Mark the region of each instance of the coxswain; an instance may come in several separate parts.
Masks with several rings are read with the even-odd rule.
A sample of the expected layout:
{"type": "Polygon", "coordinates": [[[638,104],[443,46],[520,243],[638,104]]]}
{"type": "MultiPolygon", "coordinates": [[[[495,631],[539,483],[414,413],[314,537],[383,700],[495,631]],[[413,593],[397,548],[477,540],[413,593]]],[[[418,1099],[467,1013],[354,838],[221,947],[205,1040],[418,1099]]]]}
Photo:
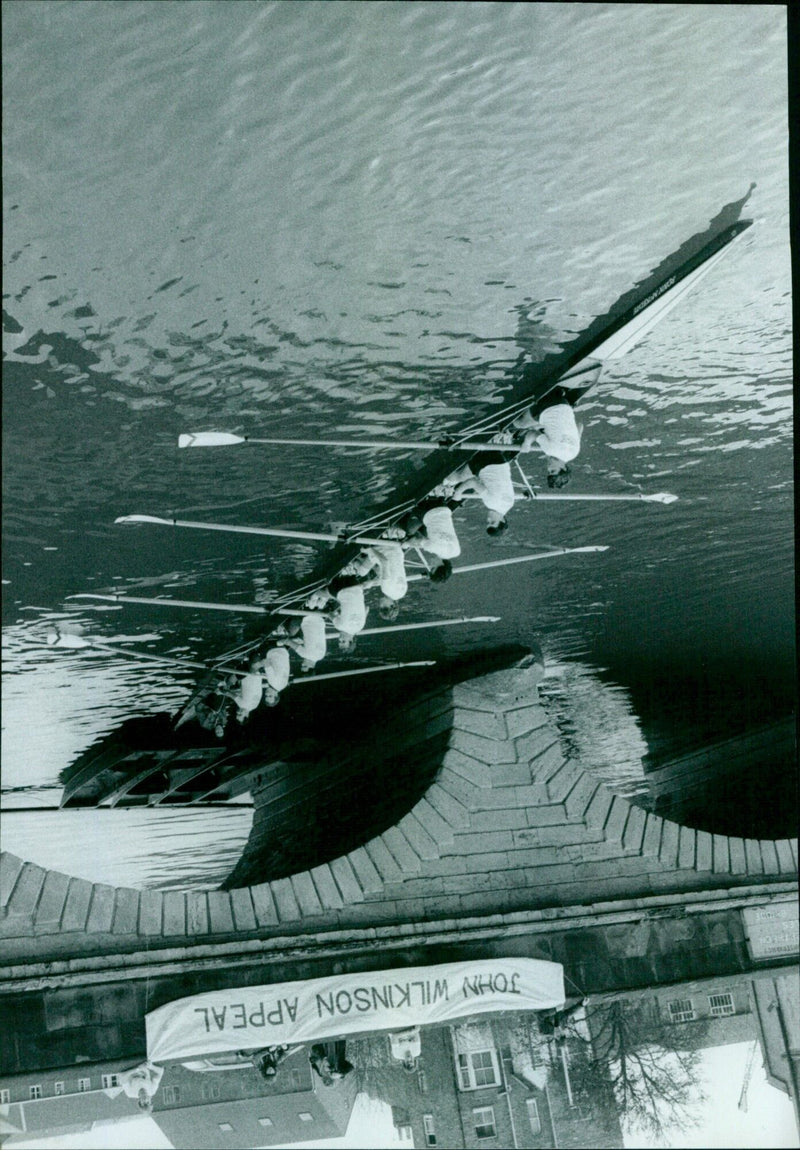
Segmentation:
{"type": "Polygon", "coordinates": [[[479,496],[487,510],[487,534],[494,536],[503,533],[508,528],[507,513],[514,506],[515,495],[510,462],[517,454],[516,450],[510,453],[499,451],[480,451],[447,479],[445,483],[454,485],[453,499],[460,502],[466,495],[473,493],[479,496]]]}
{"type": "Polygon", "coordinates": [[[309,612],[302,616],[301,620],[294,620],[286,627],[287,635],[278,640],[278,644],[294,651],[301,659],[301,670],[305,672],[309,671],[320,661],[325,658],[327,648],[326,635],[326,620],[320,612],[309,612]]]}
{"type": "Polygon", "coordinates": [[[406,534],[402,544],[406,547],[412,546],[433,555],[437,561],[429,570],[429,578],[434,582],[442,582],[448,579],[452,573],[452,560],[461,554],[460,544],[453,524],[452,509],[458,506],[457,501],[441,497],[431,497],[422,501],[406,518],[404,524],[406,534]]]}
{"type": "Polygon", "coordinates": [[[547,462],[547,482],[549,488],[561,488],[569,482],[571,470],[568,464],[579,455],[581,444],[581,431],[574,416],[575,389],[557,387],[547,394],[541,403],[531,406],[513,421],[512,428],[525,433],[519,446],[520,452],[529,452],[536,446],[545,454],[547,462]]]}
{"type": "Polygon", "coordinates": [[[369,571],[377,570],[377,574],[367,580],[363,587],[379,586],[381,594],[378,610],[382,619],[390,621],[396,618],[399,612],[399,603],[407,593],[408,583],[405,567],[405,554],[400,542],[388,540],[384,543],[365,548],[364,555],[369,564],[369,571]]]}
{"type": "Polygon", "coordinates": [[[267,651],[265,655],[254,663],[254,668],[261,672],[264,703],[268,706],[273,706],[277,705],[281,693],[286,687],[291,679],[289,653],[284,646],[274,646],[267,651]]]}

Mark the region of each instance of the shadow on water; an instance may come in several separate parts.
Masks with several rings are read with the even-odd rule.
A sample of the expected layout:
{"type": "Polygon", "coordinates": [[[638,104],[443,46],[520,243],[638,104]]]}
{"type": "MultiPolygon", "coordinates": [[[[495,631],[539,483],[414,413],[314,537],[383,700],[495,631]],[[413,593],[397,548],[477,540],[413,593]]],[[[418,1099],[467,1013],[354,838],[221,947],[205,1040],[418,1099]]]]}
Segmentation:
{"type": "Polygon", "coordinates": [[[190,722],[176,731],[168,714],[131,718],[82,754],[61,776],[72,805],[94,806],[112,796],[126,806],[160,802],[170,788],[172,800],[191,806],[251,791],[255,807],[252,830],[242,858],[223,886],[229,888],[280,878],[329,860],[358,847],[402,818],[432,783],[447,747],[452,719],[447,688],[455,683],[514,665],[541,664],[541,652],[518,644],[506,644],[443,661],[434,667],[386,673],[363,690],[353,690],[352,681],[331,681],[290,692],[277,709],[257,712],[243,729],[231,723],[223,743],[190,722]],[[126,792],[126,785],[138,777],[138,783],[126,792]]]}
{"type": "Polygon", "coordinates": [[[624,670],[633,706],[646,734],[648,750],[642,761],[653,810],[669,818],[709,832],[743,837],[772,838],[792,837],[796,832],[798,802],[796,702],[792,679],[781,666],[767,666],[758,658],[732,660],[721,657],[690,666],[684,661],[628,662],[624,670]]]}

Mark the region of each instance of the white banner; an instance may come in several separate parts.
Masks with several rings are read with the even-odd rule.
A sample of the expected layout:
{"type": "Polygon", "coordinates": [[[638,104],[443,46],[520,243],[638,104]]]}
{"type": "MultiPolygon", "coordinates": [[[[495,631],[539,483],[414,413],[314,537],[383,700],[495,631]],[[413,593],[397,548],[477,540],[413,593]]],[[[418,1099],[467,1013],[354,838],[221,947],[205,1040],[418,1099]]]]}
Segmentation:
{"type": "Polygon", "coordinates": [[[283,1044],[289,1045],[375,1030],[399,1030],[413,1026],[445,1022],[471,1015],[506,1010],[561,1009],[565,1002],[562,965],[525,958],[504,958],[338,976],[205,993],[179,999],[146,1015],[147,1058],[156,1062],[283,1044]]]}

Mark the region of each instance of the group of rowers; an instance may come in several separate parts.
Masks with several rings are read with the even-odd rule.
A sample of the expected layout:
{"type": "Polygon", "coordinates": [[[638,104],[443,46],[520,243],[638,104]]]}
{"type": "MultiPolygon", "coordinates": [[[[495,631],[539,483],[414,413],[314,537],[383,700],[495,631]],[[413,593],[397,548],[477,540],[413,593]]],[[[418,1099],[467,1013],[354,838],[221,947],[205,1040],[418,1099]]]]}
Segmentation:
{"type": "Polygon", "coordinates": [[[499,450],[481,449],[403,516],[340,570],[334,578],[307,598],[299,612],[271,633],[269,650],[251,660],[246,674],[232,675],[216,686],[216,703],[195,700],[183,713],[176,726],[192,718],[222,738],[232,705],[240,724],[262,703],[274,707],[292,678],[290,651],[300,660],[301,672],[310,672],[327,654],[328,628],[335,630],[340,651],[350,652],[366,623],[368,611],[364,593],[376,586],[380,592],[378,611],[384,621],[394,620],[408,588],[405,553],[414,548],[432,582],[441,583],[452,575],[452,561],[462,553],[452,514],[469,495],[480,499],[487,511],[487,532],[496,537],[508,528],[507,516],[519,496],[513,482],[511,464],[518,454],[540,449],[546,457],[548,487],[561,489],[570,479],[570,462],[579,454],[581,434],[572,409],[576,392],[559,386],[539,405],[527,409],[494,438],[499,450]]]}

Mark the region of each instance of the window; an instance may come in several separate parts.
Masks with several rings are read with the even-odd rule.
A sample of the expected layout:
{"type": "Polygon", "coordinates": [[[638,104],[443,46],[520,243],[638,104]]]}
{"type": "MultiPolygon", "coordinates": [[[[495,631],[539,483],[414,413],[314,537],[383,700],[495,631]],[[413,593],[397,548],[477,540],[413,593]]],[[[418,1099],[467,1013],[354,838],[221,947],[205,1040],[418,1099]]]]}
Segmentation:
{"type": "Polygon", "coordinates": [[[429,1114],[423,1114],[423,1124],[426,1146],[435,1146],[437,1142],[436,1137],[433,1115],[429,1114]]]}
{"type": "Polygon", "coordinates": [[[62,1081],[57,1081],[54,1085],[54,1090],[55,1096],[59,1096],[64,1095],[65,1091],[65,1083],[62,1081]]]}
{"type": "Polygon", "coordinates": [[[304,1078],[303,1071],[298,1068],[292,1068],[290,1073],[291,1081],[291,1088],[294,1090],[298,1090],[302,1089],[304,1078]]]}
{"type": "Polygon", "coordinates": [[[202,1089],[202,1095],[205,1100],[218,1100],[220,1097],[220,1085],[216,1082],[212,1082],[210,1083],[204,1083],[202,1089]]]}
{"type": "Polygon", "coordinates": [[[225,1132],[230,1132],[234,1130],[233,1125],[227,1122],[220,1122],[218,1125],[220,1131],[225,1132]]]}
{"type": "Polygon", "coordinates": [[[114,1073],[115,1074],[106,1074],[102,1075],[102,1088],[107,1089],[119,1086],[120,1084],[118,1074],[114,1073]]]}
{"type": "Polygon", "coordinates": [[[483,1108],[473,1109],[473,1117],[476,1135],[479,1138],[492,1138],[496,1136],[496,1132],[494,1120],[494,1113],[492,1107],[485,1107],[483,1108]]]}
{"type": "Polygon", "coordinates": [[[681,1022],[693,1020],[696,1016],[691,998],[686,1000],[674,1000],[669,1003],[670,1020],[674,1022],[681,1022]]]}
{"type": "Polygon", "coordinates": [[[420,1092],[425,1093],[427,1092],[427,1080],[426,1075],[424,1071],[420,1071],[418,1074],[418,1084],[420,1092]]]}
{"type": "Polygon", "coordinates": [[[176,1085],[165,1086],[163,1091],[164,1101],[167,1104],[175,1104],[181,1102],[181,1094],[180,1087],[176,1085]]]}
{"type": "Polygon", "coordinates": [[[308,1112],[299,1112],[299,1117],[302,1122],[309,1123],[313,1122],[314,1118],[312,1114],[308,1112]]]}
{"type": "Polygon", "coordinates": [[[499,1084],[499,1073],[496,1052],[492,1049],[457,1054],[458,1073],[461,1090],[469,1090],[499,1084]]]}
{"type": "Polygon", "coordinates": [[[537,1134],[541,1132],[541,1122],[539,1114],[537,1101],[530,1097],[526,1102],[530,1126],[533,1133],[537,1134]]]}
{"type": "Polygon", "coordinates": [[[78,1078],[78,1092],[86,1092],[90,1090],[91,1083],[89,1078],[78,1078]]]}
{"type": "Polygon", "coordinates": [[[0,1089],[0,1105],[10,1104],[10,1089],[0,1089]]]}
{"type": "Polygon", "coordinates": [[[725,992],[709,995],[709,1003],[711,1016],[723,1016],[735,1014],[735,1009],[733,997],[730,993],[725,992]]]}
{"type": "Polygon", "coordinates": [[[398,1140],[411,1142],[413,1139],[413,1129],[411,1125],[405,1124],[397,1127],[398,1140]]]}
{"type": "Polygon", "coordinates": [[[42,1096],[42,1089],[41,1085],[37,1084],[38,1085],[31,1085],[29,1089],[30,1091],[30,1099],[40,1099],[42,1096]]]}
{"type": "Polygon", "coordinates": [[[263,1127],[271,1127],[273,1124],[273,1120],[268,1117],[259,1117],[258,1120],[258,1124],[263,1127]]]}

